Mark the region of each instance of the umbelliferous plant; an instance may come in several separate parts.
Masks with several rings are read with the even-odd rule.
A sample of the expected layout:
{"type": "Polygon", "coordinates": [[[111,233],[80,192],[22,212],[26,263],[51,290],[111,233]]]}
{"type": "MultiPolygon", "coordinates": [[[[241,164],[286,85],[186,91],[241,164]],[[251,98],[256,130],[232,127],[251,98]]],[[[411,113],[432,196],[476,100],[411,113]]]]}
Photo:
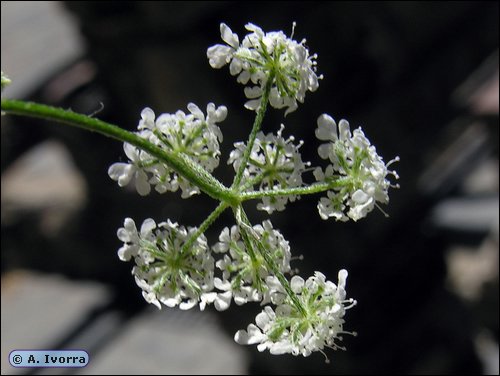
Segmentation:
{"type": "MultiPolygon", "coordinates": [[[[160,223],[149,217],[138,227],[133,219],[127,217],[116,235],[124,243],[118,251],[119,260],[134,263],[132,274],[146,301],[161,309],[163,305],[187,310],[198,305],[201,310],[212,303],[217,310],[227,310],[232,303],[239,305],[257,301],[263,308],[252,323],[234,335],[238,344],[256,344],[259,351],[269,350],[273,354],[309,355],[327,348],[343,348],[339,343],[342,334],[349,333],[343,329],[345,312],[357,303],[346,295],[347,270],[340,269],[336,284],[319,271],[306,279],[292,273],[290,244],[269,219],[259,224],[252,224],[241,203],[256,199],[258,209],[270,213],[284,210],[300,196],[320,193],[317,209],[322,220],[359,221],[375,208],[389,201],[390,177],[399,178],[389,167],[397,158],[385,163],[360,128],[352,130],[347,120],[335,121],[331,115],[323,114],[318,117],[314,135],[320,140],[318,155],[327,162],[324,167],[313,167],[302,159],[300,152],[302,141],[297,143],[293,136],[286,136],[283,124],[276,132],[263,133],[262,124],[269,106],[288,114],[296,110],[307,94],[316,90],[323,76],[316,73],[317,55],[309,52],[304,40],[298,42],[281,31],[265,32],[254,24],[246,24],[247,34],[242,40],[223,22],[220,27],[222,42],[207,49],[207,57],[211,67],[218,69],[228,65],[230,73],[243,87],[248,101],[243,106],[256,114],[247,141],[236,142],[227,162],[236,171],[231,186],[225,187],[212,174],[219,165],[221,154],[219,147],[224,138],[219,125],[226,119],[228,108],[210,103],[202,108],[190,102],[185,110],[157,115],[150,107],[142,110],[136,132],[129,132],[97,119],[65,110],[27,102],[2,99],[2,112],[46,118],[101,133],[121,141],[128,161],[111,165],[107,174],[122,187],[133,183],[139,195],[180,191],[183,199],[203,192],[219,202],[213,212],[197,227],[184,226],[168,219],[160,223]],[[234,225],[222,229],[217,242],[210,244],[205,234],[226,209],[234,214],[234,225]]],[[[9,82],[2,72],[2,87],[9,82]]]]}

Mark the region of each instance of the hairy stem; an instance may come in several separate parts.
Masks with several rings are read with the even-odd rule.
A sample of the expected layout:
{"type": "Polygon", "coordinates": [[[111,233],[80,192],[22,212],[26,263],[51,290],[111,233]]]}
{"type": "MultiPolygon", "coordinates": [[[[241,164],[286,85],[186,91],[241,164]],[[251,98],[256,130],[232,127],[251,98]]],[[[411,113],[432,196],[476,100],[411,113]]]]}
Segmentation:
{"type": "Polygon", "coordinates": [[[194,163],[189,157],[179,153],[173,153],[160,148],[134,133],[97,119],[68,110],[35,103],[15,100],[2,99],[1,104],[1,110],[6,113],[34,117],[57,122],[68,125],[99,133],[111,138],[131,144],[139,148],[156,157],[166,164],[187,180],[198,187],[204,192],[215,199],[226,202],[231,205],[236,205],[239,201],[238,197],[198,164],[194,163]]]}

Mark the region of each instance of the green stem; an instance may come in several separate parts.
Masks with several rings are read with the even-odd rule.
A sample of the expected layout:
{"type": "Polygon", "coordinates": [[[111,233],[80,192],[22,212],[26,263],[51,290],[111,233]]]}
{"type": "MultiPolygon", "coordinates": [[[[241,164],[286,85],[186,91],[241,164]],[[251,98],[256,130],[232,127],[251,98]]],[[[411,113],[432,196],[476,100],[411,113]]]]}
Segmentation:
{"type": "Polygon", "coordinates": [[[257,134],[261,128],[262,122],[266,111],[270,93],[274,79],[274,75],[271,74],[267,82],[262,96],[260,105],[246,146],[239,169],[236,174],[235,178],[231,187],[233,189],[237,187],[240,183],[245,169],[249,160],[251,153],[257,134]]]}
{"type": "MultiPolygon", "coordinates": [[[[252,265],[258,265],[256,253],[253,243],[248,235],[248,231],[240,226],[239,227],[245,248],[248,252],[251,259],[252,265]]],[[[263,292],[263,287],[262,285],[263,281],[259,274],[258,268],[252,267],[253,274],[252,277],[257,288],[259,292],[263,292]]]]}
{"type": "Polygon", "coordinates": [[[181,254],[187,251],[191,247],[201,234],[203,234],[213,223],[220,215],[224,210],[228,208],[229,205],[225,202],[221,202],[213,212],[207,217],[196,231],[186,242],[182,247],[180,251],[181,254]]]}
{"type": "Polygon", "coordinates": [[[265,197],[273,197],[293,195],[305,195],[318,193],[330,190],[336,188],[344,186],[348,182],[347,178],[340,177],[336,180],[333,180],[329,182],[316,183],[309,186],[304,187],[300,187],[281,189],[270,189],[246,192],[242,192],[240,195],[240,200],[243,201],[265,197]]]}
{"type": "Polygon", "coordinates": [[[240,204],[240,219],[244,224],[239,226],[241,230],[247,237],[253,239],[253,243],[248,238],[248,241],[255,244],[257,249],[264,259],[267,266],[278,279],[281,284],[294,305],[304,318],[307,316],[307,312],[303,305],[291,288],[290,284],[269,253],[269,250],[263,245],[258,236],[256,236],[253,232],[248,230],[248,228],[252,229],[251,225],[242,206],[240,204]]]}
{"type": "MultiPolygon", "coordinates": [[[[242,213],[244,208],[240,205],[234,208],[233,206],[233,211],[234,215],[242,236],[245,246],[253,263],[255,263],[257,260],[253,245],[249,238],[247,234],[249,232],[244,228],[246,224],[251,227],[250,222],[245,223],[241,218],[242,213]]],[[[246,214],[245,217],[246,219],[246,214]]]]}
{"type": "Polygon", "coordinates": [[[116,126],[94,118],[67,110],[30,102],[14,100],[2,99],[1,104],[1,110],[6,113],[39,118],[54,121],[68,125],[99,133],[114,139],[129,143],[145,151],[161,160],[187,180],[215,199],[229,203],[231,205],[236,205],[239,201],[238,197],[198,164],[194,163],[190,158],[182,154],[170,152],[160,148],[134,133],[127,131],[116,126]]]}

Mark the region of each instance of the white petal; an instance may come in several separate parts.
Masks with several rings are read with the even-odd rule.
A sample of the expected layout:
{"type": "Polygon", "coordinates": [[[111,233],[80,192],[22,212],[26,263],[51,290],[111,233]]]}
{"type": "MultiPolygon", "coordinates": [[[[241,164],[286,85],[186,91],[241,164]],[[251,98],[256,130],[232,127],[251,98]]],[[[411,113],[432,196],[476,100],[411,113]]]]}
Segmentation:
{"type": "MultiPolygon", "coordinates": [[[[246,84],[247,84],[251,76],[249,72],[245,70],[243,72],[242,70],[237,79],[237,82],[245,85],[246,84]]],[[[234,58],[231,64],[237,60],[235,59],[234,58]]]]}
{"type": "Polygon", "coordinates": [[[260,343],[266,338],[259,329],[258,327],[253,324],[247,326],[247,331],[243,330],[239,330],[235,335],[234,340],[239,344],[246,345],[250,345],[260,343]]]}
{"type": "Polygon", "coordinates": [[[264,351],[268,348],[269,342],[263,342],[265,343],[261,343],[257,345],[257,348],[259,352],[263,352],[264,351]]]}
{"type": "Polygon", "coordinates": [[[270,318],[268,314],[265,312],[260,312],[256,317],[256,323],[260,329],[261,327],[264,331],[266,326],[270,321],[270,318]]]}
{"type": "Polygon", "coordinates": [[[133,219],[128,217],[124,219],[124,228],[128,231],[134,233],[138,232],[137,231],[135,223],[133,219]]]}
{"type": "Polygon", "coordinates": [[[223,121],[226,119],[228,111],[227,107],[223,105],[220,106],[215,109],[215,105],[213,103],[209,103],[207,107],[207,118],[210,117],[211,123],[218,123],[223,121]]]}
{"type": "Polygon", "coordinates": [[[191,299],[186,302],[183,302],[179,304],[179,308],[182,310],[188,310],[192,308],[197,304],[197,300],[193,299],[191,299]]]}
{"type": "Polygon", "coordinates": [[[229,249],[226,243],[221,242],[217,242],[212,248],[215,253],[224,253],[228,251],[229,249]]]}
{"type": "MultiPolygon", "coordinates": [[[[214,286],[218,289],[223,291],[227,291],[230,290],[231,286],[231,284],[230,282],[226,280],[222,281],[221,279],[216,277],[214,280],[214,286]]],[[[219,261],[221,261],[220,259],[219,261]]]]}
{"type": "Polygon", "coordinates": [[[245,95],[248,99],[252,99],[261,97],[263,93],[262,88],[258,86],[253,86],[255,87],[245,87],[244,90],[245,95]]]}
{"type": "Polygon", "coordinates": [[[217,297],[214,302],[214,305],[217,311],[223,311],[228,309],[230,305],[231,301],[232,294],[231,290],[221,294],[217,294],[217,297]]]}
{"type": "Polygon", "coordinates": [[[323,159],[328,159],[330,155],[330,151],[331,153],[333,150],[333,144],[329,143],[327,144],[323,144],[318,147],[318,155],[323,159]]]}
{"type": "Polygon", "coordinates": [[[205,117],[203,113],[197,105],[193,103],[189,103],[187,106],[188,110],[193,114],[196,119],[204,120],[205,118],[205,117]]]}
{"type": "Polygon", "coordinates": [[[231,47],[218,44],[207,49],[207,56],[209,60],[209,63],[212,67],[217,69],[222,67],[228,63],[232,58],[232,54],[233,50],[231,47]]]}
{"type": "Polygon", "coordinates": [[[120,228],[119,230],[118,228],[117,235],[118,239],[126,243],[132,241],[132,237],[130,233],[124,228],[120,228]]]}
{"type": "Polygon", "coordinates": [[[124,163],[115,163],[108,168],[108,174],[110,178],[118,182],[120,187],[126,186],[130,181],[133,175],[134,166],[124,163]]]}
{"type": "Polygon", "coordinates": [[[315,132],[316,137],[320,140],[327,141],[333,141],[333,142],[337,140],[337,128],[336,124],[334,120],[330,115],[326,114],[322,114],[317,121],[318,127],[315,132]]]}
{"type": "Polygon", "coordinates": [[[118,239],[124,242],[131,242],[136,236],[136,232],[137,232],[136,228],[135,223],[131,218],[125,218],[124,224],[124,228],[120,228],[117,232],[117,235],[118,239]]]}
{"type": "Polygon", "coordinates": [[[363,204],[367,202],[370,198],[371,197],[362,190],[358,189],[359,190],[356,190],[352,196],[352,200],[357,204],[363,204]]]}
{"type": "Polygon", "coordinates": [[[248,109],[251,110],[256,110],[259,108],[260,104],[260,100],[259,99],[255,99],[253,100],[247,101],[244,106],[248,109]]]}
{"type": "Polygon", "coordinates": [[[235,295],[234,297],[234,301],[236,305],[240,306],[245,304],[247,303],[249,299],[246,296],[242,295],[235,295]]]}
{"type": "Polygon", "coordinates": [[[238,48],[239,44],[239,39],[237,34],[232,32],[232,31],[225,23],[221,23],[220,25],[221,37],[223,41],[224,41],[235,49],[238,48]]]}
{"type": "Polygon", "coordinates": [[[217,296],[217,293],[213,292],[209,292],[211,293],[205,293],[201,295],[200,302],[200,309],[202,312],[205,308],[207,304],[212,304],[215,300],[217,296]]]}
{"type": "MultiPolygon", "coordinates": [[[[240,74],[240,72],[242,72],[243,68],[242,61],[236,58],[233,58],[230,64],[229,68],[230,70],[230,74],[233,76],[240,74]]],[[[238,77],[237,81],[241,83],[240,78],[241,77],[238,77]]],[[[248,78],[250,77],[248,74],[248,78]]],[[[245,71],[243,71],[243,72],[247,72],[245,71]]],[[[243,77],[241,78],[242,80],[243,78],[243,77]]],[[[249,79],[245,80],[248,81],[248,80],[249,79]]]]}
{"type": "Polygon", "coordinates": [[[154,111],[150,108],[146,107],[141,112],[141,120],[140,120],[138,128],[139,130],[144,129],[153,129],[155,124],[155,115],[154,111]]]}
{"type": "Polygon", "coordinates": [[[325,175],[321,168],[319,167],[317,167],[313,172],[313,174],[317,181],[323,181],[325,177],[325,175]]]}
{"type": "Polygon", "coordinates": [[[270,353],[274,355],[280,355],[293,352],[292,351],[292,347],[293,347],[291,343],[286,341],[281,341],[276,343],[275,344],[274,342],[270,348],[270,353]]]}
{"type": "Polygon", "coordinates": [[[316,91],[318,89],[319,85],[319,79],[317,75],[313,72],[311,72],[311,73],[308,77],[308,90],[312,92],[316,91]]]}
{"type": "Polygon", "coordinates": [[[123,245],[118,251],[118,256],[121,261],[130,261],[131,257],[134,256],[135,251],[134,253],[133,251],[136,250],[136,247],[127,245],[123,245]]]}
{"type": "Polygon", "coordinates": [[[296,293],[300,293],[301,292],[305,282],[303,278],[299,276],[293,276],[291,280],[291,286],[292,290],[296,293]]]}
{"type": "Polygon", "coordinates": [[[123,144],[124,151],[127,156],[131,161],[135,162],[139,160],[139,150],[134,146],[130,144],[126,143],[123,144]]]}
{"type": "Polygon", "coordinates": [[[177,298],[161,298],[161,302],[167,306],[172,308],[179,304],[179,299],[177,298]]]}
{"type": "Polygon", "coordinates": [[[150,292],[151,293],[147,293],[144,291],[143,290],[142,294],[144,298],[148,303],[153,304],[159,309],[161,310],[161,308],[162,308],[160,303],[157,299],[154,293],[150,292]]]}
{"type": "Polygon", "coordinates": [[[292,98],[292,103],[287,105],[289,106],[288,108],[285,112],[284,116],[286,116],[290,113],[295,111],[298,107],[297,102],[293,99],[292,98]]]}
{"type": "Polygon", "coordinates": [[[149,235],[150,234],[152,230],[156,228],[156,224],[154,220],[150,218],[148,218],[142,223],[140,233],[141,233],[141,237],[145,237],[149,235]]]}
{"type": "Polygon", "coordinates": [[[344,141],[348,140],[351,136],[350,127],[349,122],[343,119],[339,122],[339,136],[340,140],[344,141]]]}
{"type": "Polygon", "coordinates": [[[135,276],[134,278],[137,285],[143,290],[147,292],[150,292],[152,289],[150,285],[148,285],[146,281],[142,279],[138,278],[140,277],[135,276]]]}
{"type": "Polygon", "coordinates": [[[348,276],[348,274],[347,270],[343,269],[339,271],[338,276],[339,283],[339,287],[345,288],[346,284],[346,280],[348,276]]]}
{"type": "Polygon", "coordinates": [[[138,193],[142,196],[148,195],[150,193],[151,189],[149,182],[147,180],[147,176],[145,172],[141,170],[140,170],[136,172],[136,189],[138,193]]]}
{"type": "Polygon", "coordinates": [[[279,109],[285,107],[285,102],[284,98],[281,97],[279,92],[278,92],[277,88],[273,87],[271,90],[269,97],[269,103],[270,103],[272,107],[279,109]]]}
{"type": "Polygon", "coordinates": [[[245,28],[249,31],[256,32],[254,33],[258,35],[256,36],[262,37],[264,34],[261,28],[256,25],[252,23],[249,23],[245,25],[245,28]]]}

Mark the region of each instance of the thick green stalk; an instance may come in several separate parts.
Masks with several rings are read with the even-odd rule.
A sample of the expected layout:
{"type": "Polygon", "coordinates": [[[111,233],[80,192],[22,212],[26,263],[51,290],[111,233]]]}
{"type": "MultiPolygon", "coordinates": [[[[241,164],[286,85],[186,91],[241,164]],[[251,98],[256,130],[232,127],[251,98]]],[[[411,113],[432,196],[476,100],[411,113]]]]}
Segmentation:
{"type": "Polygon", "coordinates": [[[234,189],[238,187],[240,183],[246,166],[250,157],[251,153],[257,134],[260,130],[267,107],[268,102],[271,89],[274,79],[274,75],[271,74],[267,82],[262,96],[260,105],[247,143],[246,148],[243,155],[241,163],[233,182],[231,188],[234,189]]]}
{"type": "Polygon", "coordinates": [[[125,130],[116,126],[94,118],[67,110],[30,102],[14,100],[2,99],[1,104],[1,110],[6,113],[26,116],[40,118],[53,121],[99,133],[117,140],[129,143],[141,149],[158,158],[194,185],[198,187],[204,192],[214,198],[228,203],[233,206],[239,202],[238,197],[198,164],[194,163],[189,157],[178,153],[173,153],[160,148],[134,133],[125,130]]]}

